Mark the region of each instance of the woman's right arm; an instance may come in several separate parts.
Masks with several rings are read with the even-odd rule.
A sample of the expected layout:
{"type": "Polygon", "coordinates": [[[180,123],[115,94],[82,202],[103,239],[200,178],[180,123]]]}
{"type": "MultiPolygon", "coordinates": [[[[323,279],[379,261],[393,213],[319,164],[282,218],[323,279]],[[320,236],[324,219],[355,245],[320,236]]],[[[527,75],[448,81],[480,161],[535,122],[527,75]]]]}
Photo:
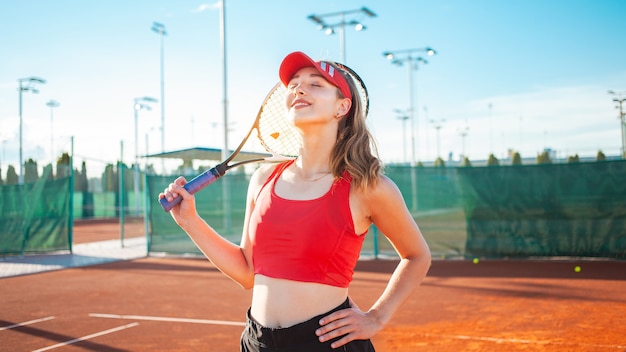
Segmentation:
{"type": "Polygon", "coordinates": [[[254,280],[254,272],[252,262],[252,252],[247,229],[251,212],[254,206],[254,198],[268,174],[262,170],[267,169],[263,167],[253,173],[248,189],[246,208],[241,244],[237,245],[221,236],[198,215],[196,206],[195,197],[183,188],[187,181],[182,176],[175,180],[159,197],[167,197],[170,202],[173,197],[183,197],[182,202],[173,208],[170,212],[174,220],[189,236],[195,244],[202,252],[219,270],[246,289],[252,288],[254,280]]]}

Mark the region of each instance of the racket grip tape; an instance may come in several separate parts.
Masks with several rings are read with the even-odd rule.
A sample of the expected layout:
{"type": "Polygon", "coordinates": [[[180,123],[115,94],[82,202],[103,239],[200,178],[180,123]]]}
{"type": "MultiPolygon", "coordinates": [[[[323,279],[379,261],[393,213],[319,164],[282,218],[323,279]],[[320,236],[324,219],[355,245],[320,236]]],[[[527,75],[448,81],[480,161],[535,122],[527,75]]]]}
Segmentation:
{"type": "MultiPolygon", "coordinates": [[[[183,186],[189,193],[194,194],[217,180],[219,178],[224,175],[225,171],[221,164],[208,170],[197,176],[183,186]]],[[[180,197],[173,198],[172,202],[170,202],[164,197],[160,198],[159,201],[161,205],[165,212],[169,212],[171,209],[182,201],[182,197],[178,196],[180,197]]]]}

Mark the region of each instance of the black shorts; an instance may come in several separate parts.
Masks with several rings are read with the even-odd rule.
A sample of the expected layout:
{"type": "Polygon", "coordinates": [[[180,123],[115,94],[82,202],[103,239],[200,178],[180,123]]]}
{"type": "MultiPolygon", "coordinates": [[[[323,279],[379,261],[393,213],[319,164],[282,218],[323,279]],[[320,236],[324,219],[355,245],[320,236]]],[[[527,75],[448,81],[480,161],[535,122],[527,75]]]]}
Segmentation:
{"type": "Polygon", "coordinates": [[[317,316],[305,322],[286,328],[280,328],[276,329],[264,327],[254,320],[250,314],[248,309],[246,326],[241,336],[240,347],[241,352],[296,352],[348,351],[353,352],[375,352],[374,348],[370,340],[355,340],[337,349],[331,349],[330,344],[335,341],[342,337],[321,343],[314,332],[320,327],[319,320],[323,317],[333,312],[350,307],[348,299],[344,303],[326,313],[317,316]]]}

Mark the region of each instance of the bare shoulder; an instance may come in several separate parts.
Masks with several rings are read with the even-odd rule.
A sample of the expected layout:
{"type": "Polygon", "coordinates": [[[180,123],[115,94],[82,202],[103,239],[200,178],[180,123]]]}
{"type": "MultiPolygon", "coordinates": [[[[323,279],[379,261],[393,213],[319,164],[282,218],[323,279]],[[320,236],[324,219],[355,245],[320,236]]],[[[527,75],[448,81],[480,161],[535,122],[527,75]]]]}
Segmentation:
{"type": "Polygon", "coordinates": [[[272,163],[268,163],[266,164],[261,164],[259,168],[255,170],[252,176],[251,180],[255,182],[259,182],[263,184],[279,164],[272,163]]]}
{"type": "Polygon", "coordinates": [[[274,171],[279,164],[271,163],[266,164],[262,164],[259,168],[255,170],[251,177],[248,190],[249,196],[253,196],[257,194],[270,176],[274,171]]]}
{"type": "Polygon", "coordinates": [[[370,219],[375,222],[377,218],[387,216],[391,212],[405,211],[406,207],[403,196],[395,183],[388,177],[384,175],[381,175],[379,180],[367,190],[361,193],[361,199],[365,202],[370,219]]]}
{"type": "Polygon", "coordinates": [[[377,183],[368,190],[368,197],[371,201],[375,201],[380,200],[389,199],[389,197],[402,197],[400,191],[395,182],[385,175],[381,175],[377,183]]]}
{"type": "Polygon", "coordinates": [[[393,211],[398,209],[404,207],[404,200],[400,191],[396,184],[391,179],[382,174],[376,183],[365,190],[357,190],[353,193],[354,201],[352,205],[354,209],[358,211],[358,213],[371,220],[374,220],[377,215],[379,216],[386,211],[393,211]]]}

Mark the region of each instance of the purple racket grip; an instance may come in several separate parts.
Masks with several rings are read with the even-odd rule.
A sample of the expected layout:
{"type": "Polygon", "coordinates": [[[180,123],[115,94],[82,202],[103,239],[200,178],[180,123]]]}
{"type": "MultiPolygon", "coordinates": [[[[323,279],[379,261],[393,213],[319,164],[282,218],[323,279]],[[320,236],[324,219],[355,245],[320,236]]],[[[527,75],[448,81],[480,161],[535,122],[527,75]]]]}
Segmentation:
{"type": "MultiPolygon", "coordinates": [[[[208,170],[197,176],[183,186],[189,193],[194,194],[200,190],[214,182],[224,174],[224,172],[220,172],[219,165],[215,167],[208,170]]],[[[169,212],[171,209],[182,201],[182,197],[179,196],[173,199],[172,202],[168,202],[165,197],[158,199],[161,205],[165,212],[169,212]]]]}

